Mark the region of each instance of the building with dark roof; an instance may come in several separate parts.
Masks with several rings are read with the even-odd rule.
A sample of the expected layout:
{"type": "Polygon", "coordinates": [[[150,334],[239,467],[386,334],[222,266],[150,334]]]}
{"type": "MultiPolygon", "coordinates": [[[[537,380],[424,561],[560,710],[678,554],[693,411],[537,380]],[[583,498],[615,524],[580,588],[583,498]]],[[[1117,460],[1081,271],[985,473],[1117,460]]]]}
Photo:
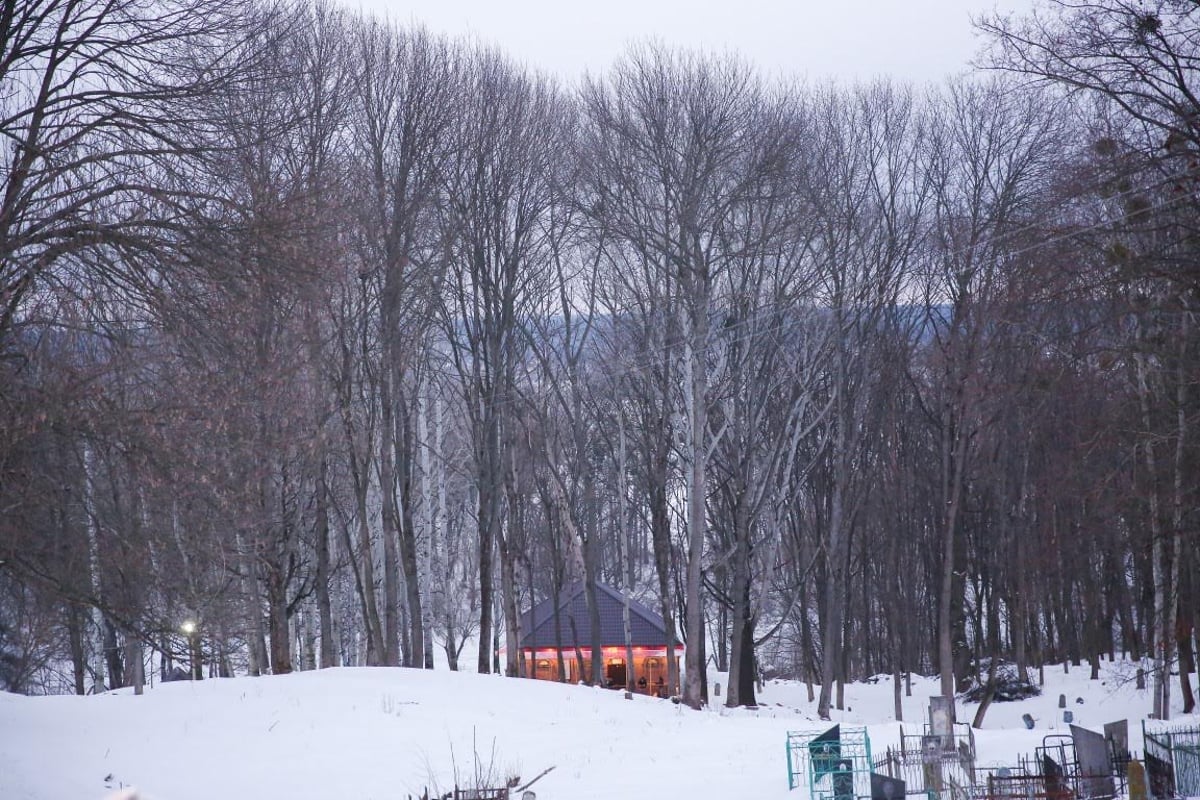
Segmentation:
{"type": "MultiPolygon", "coordinates": [[[[574,682],[591,680],[592,630],[583,583],[575,583],[565,589],[557,599],[547,598],[522,615],[520,621],[522,657],[529,669],[528,674],[538,679],[574,682]],[[560,674],[560,645],[562,666],[566,674],[560,674]],[[583,663],[581,672],[577,653],[582,656],[583,663]]],[[[604,685],[622,689],[632,679],[633,688],[642,693],[665,695],[667,676],[667,646],[664,622],[661,616],[637,601],[630,600],[630,626],[633,655],[633,665],[628,664],[624,628],[624,598],[618,591],[598,582],[596,590],[605,673],[604,685]]],[[[677,666],[684,647],[677,643],[674,655],[677,666]]]]}

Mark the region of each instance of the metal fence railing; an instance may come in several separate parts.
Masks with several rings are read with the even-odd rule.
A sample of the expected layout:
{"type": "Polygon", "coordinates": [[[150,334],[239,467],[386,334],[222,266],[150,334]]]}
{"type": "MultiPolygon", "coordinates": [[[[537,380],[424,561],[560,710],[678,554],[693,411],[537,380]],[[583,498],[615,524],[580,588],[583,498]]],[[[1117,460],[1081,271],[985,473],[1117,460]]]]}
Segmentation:
{"type": "Polygon", "coordinates": [[[1164,800],[1175,797],[1200,797],[1200,727],[1179,727],[1148,730],[1143,721],[1143,737],[1145,745],[1145,762],[1149,792],[1157,800],[1164,800]]]}
{"type": "Polygon", "coordinates": [[[871,750],[866,728],[835,725],[827,730],[819,731],[789,732],[787,736],[787,757],[789,790],[805,786],[812,800],[850,800],[871,796],[871,750]]]}
{"type": "Polygon", "coordinates": [[[955,724],[950,734],[934,735],[927,724],[921,734],[910,734],[901,729],[899,748],[888,747],[883,755],[873,762],[874,772],[904,781],[906,793],[910,795],[922,794],[933,800],[964,800],[979,793],[975,769],[975,743],[972,729],[966,724],[955,724]]]}

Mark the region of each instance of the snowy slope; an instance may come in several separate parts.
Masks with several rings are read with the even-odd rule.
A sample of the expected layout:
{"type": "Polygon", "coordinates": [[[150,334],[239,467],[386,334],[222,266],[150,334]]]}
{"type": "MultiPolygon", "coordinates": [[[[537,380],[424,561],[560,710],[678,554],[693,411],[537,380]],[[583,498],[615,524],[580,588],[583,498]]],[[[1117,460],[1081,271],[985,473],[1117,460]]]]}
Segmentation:
{"type": "MultiPolygon", "coordinates": [[[[764,690],[759,711],[728,711],[718,706],[699,713],[643,696],[627,702],[620,692],[460,673],[358,667],[273,677],[217,680],[156,686],[140,698],[125,690],[93,697],[24,697],[0,694],[0,797],[27,800],[99,799],[116,787],[135,785],[151,800],[211,800],[214,796],[308,800],[350,798],[398,800],[423,789],[469,783],[477,767],[502,780],[519,775],[522,783],[553,767],[534,787],[542,800],[663,797],[786,798],[785,731],[821,727],[803,684],[773,682],[764,690]]],[[[1044,695],[1021,703],[993,705],[977,740],[983,764],[1012,763],[1018,754],[1031,752],[1045,734],[1065,730],[1056,700],[1064,692],[1077,722],[1098,729],[1103,723],[1128,716],[1135,748],[1140,748],[1140,724],[1150,699],[1119,678],[1127,669],[1107,669],[1101,681],[1087,681],[1087,669],[1047,669],[1044,695]],[[1019,719],[1026,712],[1038,721],[1038,730],[1026,731],[1019,719]]],[[[870,726],[873,750],[880,752],[897,738],[890,679],[847,687],[846,708],[833,719],[870,726]]],[[[910,731],[918,729],[935,680],[914,678],[913,695],[904,705],[910,731]]],[[[976,708],[960,707],[959,718],[970,719],[976,708]]]]}

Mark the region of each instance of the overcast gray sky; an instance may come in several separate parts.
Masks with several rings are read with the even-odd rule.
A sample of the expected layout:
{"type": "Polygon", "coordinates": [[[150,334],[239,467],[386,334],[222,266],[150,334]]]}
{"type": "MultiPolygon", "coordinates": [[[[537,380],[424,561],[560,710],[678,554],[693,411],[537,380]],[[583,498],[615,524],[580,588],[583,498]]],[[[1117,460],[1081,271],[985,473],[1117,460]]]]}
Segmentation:
{"type": "Polygon", "coordinates": [[[669,44],[715,50],[734,49],[768,71],[784,71],[818,79],[832,76],[844,79],[866,78],[886,74],[915,81],[938,80],[946,75],[966,69],[979,44],[969,18],[982,11],[1025,11],[1033,0],[682,0],[403,0],[340,0],[343,4],[403,21],[418,20],[436,32],[471,35],[483,42],[496,44],[515,58],[570,80],[587,70],[600,71],[620,53],[627,42],[653,37],[669,44]]]}

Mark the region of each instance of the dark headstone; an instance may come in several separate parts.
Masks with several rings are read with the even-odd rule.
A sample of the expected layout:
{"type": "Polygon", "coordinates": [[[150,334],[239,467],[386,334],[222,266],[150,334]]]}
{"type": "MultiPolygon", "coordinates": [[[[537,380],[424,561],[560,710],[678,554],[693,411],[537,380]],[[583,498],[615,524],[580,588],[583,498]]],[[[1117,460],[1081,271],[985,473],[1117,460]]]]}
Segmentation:
{"type": "Polygon", "coordinates": [[[905,800],[906,786],[903,780],[871,772],[871,800],[905,800]]]}
{"type": "Polygon", "coordinates": [[[1111,772],[1112,766],[1108,742],[1102,734],[1072,724],[1071,730],[1078,766],[1080,796],[1088,798],[1111,797],[1115,795],[1115,786],[1111,772]]]}
{"type": "Polygon", "coordinates": [[[832,785],[834,800],[854,800],[854,793],[853,766],[850,759],[843,759],[838,761],[833,772],[832,785]]]}
{"type": "Polygon", "coordinates": [[[1035,719],[1028,713],[1022,714],[1022,720],[1025,725],[1027,729],[1032,730],[1035,725],[1035,719]]]}
{"type": "Polygon", "coordinates": [[[1109,743],[1119,774],[1123,775],[1124,764],[1129,760],[1130,754],[1129,749],[1128,720],[1123,720],[1105,724],[1104,734],[1109,743]]]}
{"type": "Polygon", "coordinates": [[[836,725],[810,741],[808,745],[811,760],[814,779],[819,779],[835,771],[841,755],[840,744],[840,725],[836,725]]]}
{"type": "Polygon", "coordinates": [[[1085,700],[1081,697],[1077,697],[1075,701],[1076,704],[1080,705],[1085,704],[1085,700]]]}
{"type": "Polygon", "coordinates": [[[1070,710],[1065,710],[1063,713],[1063,719],[1064,723],[1069,724],[1073,723],[1073,712],[1070,710]]]}
{"type": "Polygon", "coordinates": [[[1058,702],[1058,707],[1061,709],[1066,708],[1066,698],[1065,694],[1060,694],[1058,702]]]}

